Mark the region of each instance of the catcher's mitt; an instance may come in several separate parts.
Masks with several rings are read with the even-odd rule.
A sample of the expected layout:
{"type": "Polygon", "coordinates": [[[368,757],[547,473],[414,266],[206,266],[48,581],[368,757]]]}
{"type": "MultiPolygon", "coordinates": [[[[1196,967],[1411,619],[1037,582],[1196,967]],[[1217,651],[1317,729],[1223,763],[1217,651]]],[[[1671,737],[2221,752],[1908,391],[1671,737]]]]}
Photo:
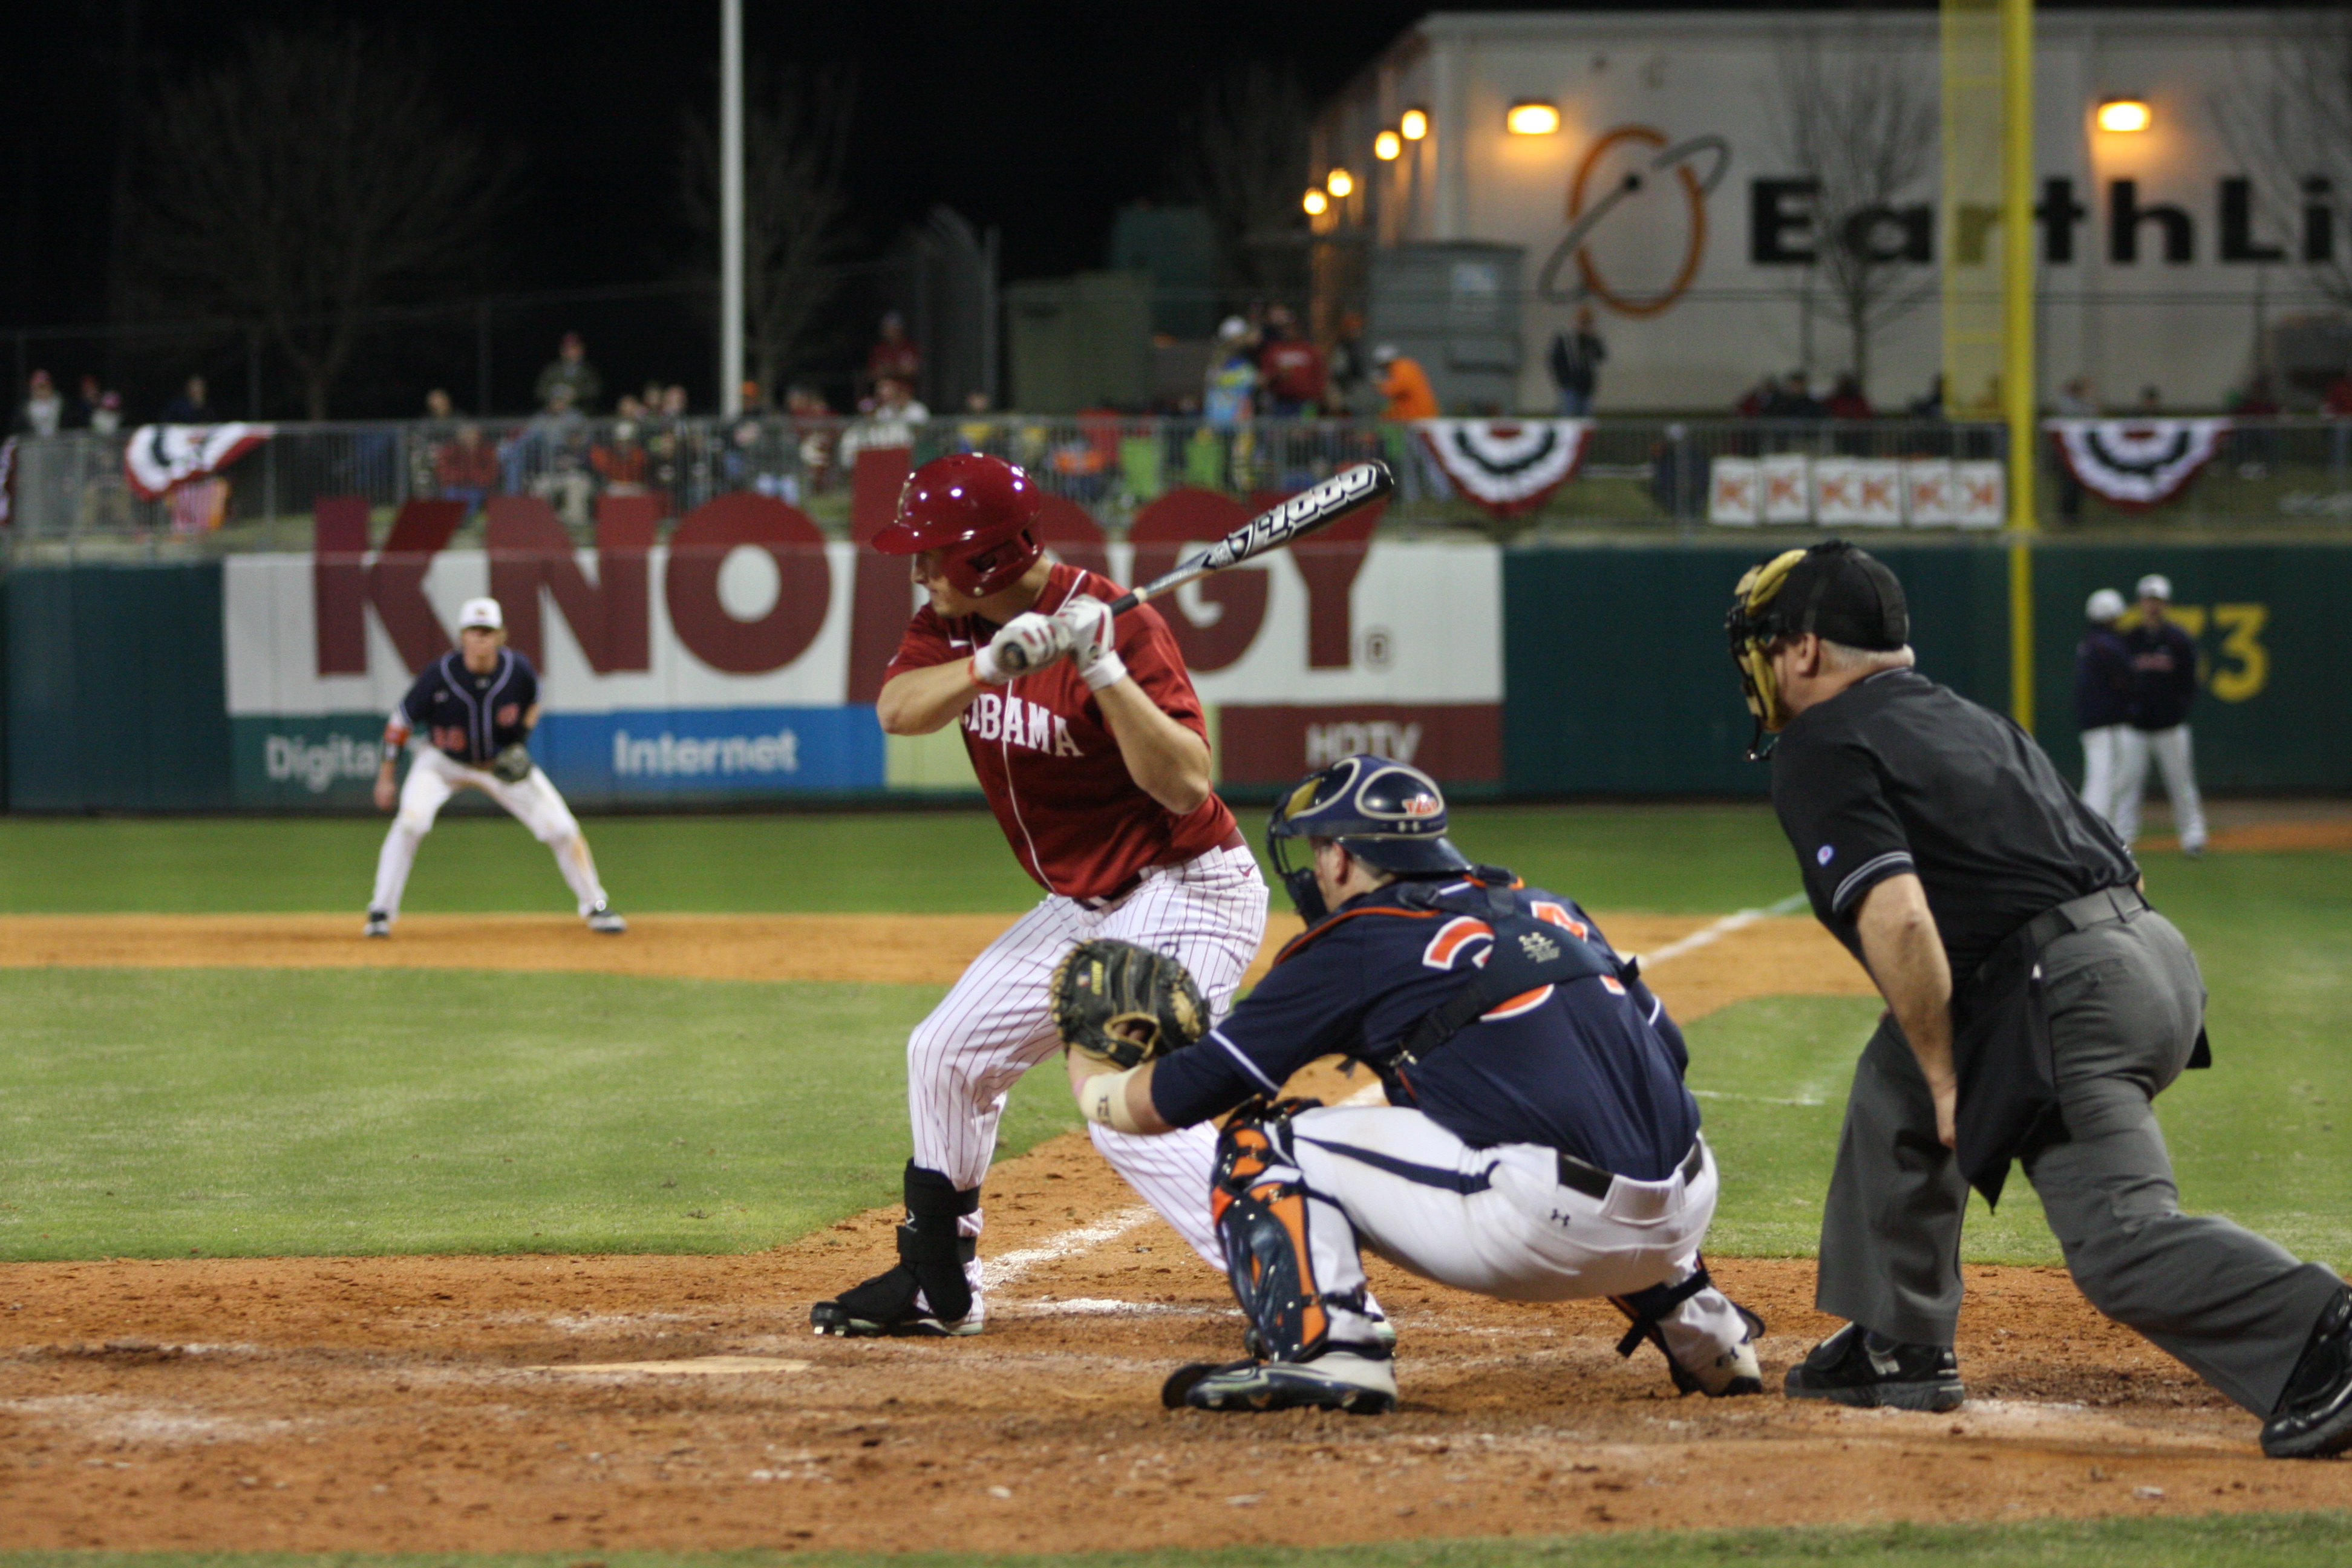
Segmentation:
{"type": "Polygon", "coordinates": [[[533,763],[526,744],[516,741],[500,749],[492,759],[490,770],[497,778],[507,783],[519,783],[528,778],[532,771],[533,763]]]}
{"type": "Polygon", "coordinates": [[[1198,987],[1181,962],[1171,956],[1120,940],[1098,939],[1077,943],[1062,960],[1049,982],[1049,994],[1059,1036],[1067,1047],[1111,1069],[1123,1070],[1193,1043],[1207,1027],[1208,1010],[1198,987]]]}

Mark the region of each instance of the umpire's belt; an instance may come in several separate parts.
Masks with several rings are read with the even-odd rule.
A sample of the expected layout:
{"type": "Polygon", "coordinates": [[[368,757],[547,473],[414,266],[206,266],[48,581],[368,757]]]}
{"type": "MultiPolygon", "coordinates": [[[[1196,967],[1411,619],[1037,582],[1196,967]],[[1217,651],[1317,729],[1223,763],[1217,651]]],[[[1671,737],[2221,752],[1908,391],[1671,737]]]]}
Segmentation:
{"type": "Polygon", "coordinates": [[[2030,920],[2011,939],[2026,954],[2037,954],[2057,937],[2115,920],[2128,920],[2151,907],[2137,887],[2120,886],[2103,889],[2056,906],[2030,920]]]}
{"type": "MultiPolygon", "coordinates": [[[[1605,1199],[1618,1178],[1615,1174],[1564,1152],[1557,1152],[1559,1180],[1560,1184],[1597,1200],[1605,1199]]],[[[1679,1176],[1687,1184],[1696,1180],[1705,1163],[1704,1143],[1696,1139],[1677,1168],[1665,1180],[1679,1176]]]]}

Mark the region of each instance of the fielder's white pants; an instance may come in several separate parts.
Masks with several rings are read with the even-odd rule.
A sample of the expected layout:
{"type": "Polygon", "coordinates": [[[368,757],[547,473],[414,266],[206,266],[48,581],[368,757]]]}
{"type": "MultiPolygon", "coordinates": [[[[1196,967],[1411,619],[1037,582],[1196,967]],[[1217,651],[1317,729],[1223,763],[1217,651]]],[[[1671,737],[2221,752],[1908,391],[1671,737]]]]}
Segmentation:
{"type": "Polygon", "coordinates": [[[550,847],[583,918],[605,900],[590,850],[573,816],[548,776],[537,765],[521,782],[507,783],[487,770],[458,763],[436,748],[417,748],[401,792],[395,817],[382,848],[370,909],[395,917],[418,848],[443,807],[459,788],[482,789],[528,828],[537,839],[550,847]]]}
{"type": "Polygon", "coordinates": [[[2117,757],[2121,735],[2129,729],[2124,724],[2090,727],[2080,731],[2085,769],[2080,795],[2087,806],[2112,826],[2116,822],[2116,801],[2117,757]]]}
{"type": "MultiPolygon", "coordinates": [[[[1710,1151],[1695,1177],[1641,1183],[1619,1175],[1601,1199],[1560,1184],[1555,1151],[1524,1143],[1474,1149],[1418,1110],[1391,1106],[1315,1108],[1292,1119],[1290,1143],[1308,1194],[1308,1241],[1318,1289],[1328,1295],[1349,1292],[1365,1282],[1358,1244],[1416,1275],[1496,1299],[1542,1301],[1622,1295],[1685,1280],[1694,1272],[1717,1200],[1718,1174],[1710,1151]]],[[[1745,1321],[1722,1292],[1709,1287],[1678,1304],[1659,1326],[1677,1361],[1689,1369],[1708,1366],[1747,1337],[1745,1321]]],[[[1332,1341],[1368,1342],[1374,1331],[1363,1316],[1332,1306],[1332,1341]]]]}
{"type": "Polygon", "coordinates": [[[2194,774],[2189,725],[2185,724],[2152,732],[2124,726],[2118,740],[2116,784],[2116,808],[2112,820],[2119,837],[2128,845],[2137,837],[2141,805],[2151,753],[2161,771],[2166,794],[2171,805],[2180,844],[2185,850],[2200,849],[2207,840],[2207,826],[2194,774]]]}
{"type": "MultiPolygon", "coordinates": [[[[988,945],[910,1037],[908,1049],[914,1163],[946,1174],[959,1190],[979,1187],[988,1169],[1010,1087],[1022,1074],[1060,1048],[1047,998],[1050,974],[1073,944],[1094,937],[1115,938],[1171,952],[1191,972],[1217,1019],[1231,1009],[1242,977],[1263,940],[1269,893],[1247,849],[1216,849],[1178,866],[1146,870],[1140,887],[1111,908],[1096,910],[1065,896],[1047,897],[988,945]]],[[[1175,1133],[1144,1138],[1091,1124],[1091,1139],[1117,1171],[1214,1269],[1223,1272],[1223,1252],[1208,1213],[1217,1130],[1207,1122],[1175,1133]]],[[[960,1220],[961,1234],[979,1236],[983,1217],[977,1212],[960,1220]]]]}

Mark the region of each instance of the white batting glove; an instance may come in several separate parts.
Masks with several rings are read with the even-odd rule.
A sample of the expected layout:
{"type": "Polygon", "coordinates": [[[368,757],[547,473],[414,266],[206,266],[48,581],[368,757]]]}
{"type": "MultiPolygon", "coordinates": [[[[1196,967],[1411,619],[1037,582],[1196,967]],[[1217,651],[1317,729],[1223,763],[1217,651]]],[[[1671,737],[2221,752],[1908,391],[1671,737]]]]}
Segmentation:
{"type": "Polygon", "coordinates": [[[1068,629],[1058,621],[1031,611],[1013,616],[972,659],[973,677],[986,684],[997,685],[1038,669],[1064,655],[1071,647],[1068,629]]]}
{"type": "Polygon", "coordinates": [[[1115,618],[1108,604],[1090,595],[1079,595],[1069,599],[1053,619],[1066,626],[1072,660],[1090,690],[1100,690],[1128,677],[1128,670],[1115,647],[1115,618]]]}

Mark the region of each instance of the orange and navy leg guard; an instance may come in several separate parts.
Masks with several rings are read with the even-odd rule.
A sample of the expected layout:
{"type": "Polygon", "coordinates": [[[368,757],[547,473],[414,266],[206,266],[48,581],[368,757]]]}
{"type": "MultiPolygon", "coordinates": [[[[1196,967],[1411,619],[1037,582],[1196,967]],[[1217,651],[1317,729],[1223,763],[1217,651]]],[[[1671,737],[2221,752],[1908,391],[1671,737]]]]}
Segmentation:
{"type": "MultiPolygon", "coordinates": [[[[1249,1106],[1235,1113],[1221,1135],[1211,1203],[1235,1296],[1252,1327],[1254,1352],[1268,1360],[1290,1363],[1310,1360],[1329,1346],[1330,1321],[1326,1304],[1361,1313],[1366,1301],[1362,1289],[1328,1296],[1318,1289],[1309,1237],[1309,1192],[1290,1152],[1288,1106],[1249,1106]]],[[[1385,1347],[1348,1345],[1345,1349],[1385,1360],[1385,1347]]],[[[1353,1247],[1352,1235],[1342,1245],[1353,1247]]]]}

